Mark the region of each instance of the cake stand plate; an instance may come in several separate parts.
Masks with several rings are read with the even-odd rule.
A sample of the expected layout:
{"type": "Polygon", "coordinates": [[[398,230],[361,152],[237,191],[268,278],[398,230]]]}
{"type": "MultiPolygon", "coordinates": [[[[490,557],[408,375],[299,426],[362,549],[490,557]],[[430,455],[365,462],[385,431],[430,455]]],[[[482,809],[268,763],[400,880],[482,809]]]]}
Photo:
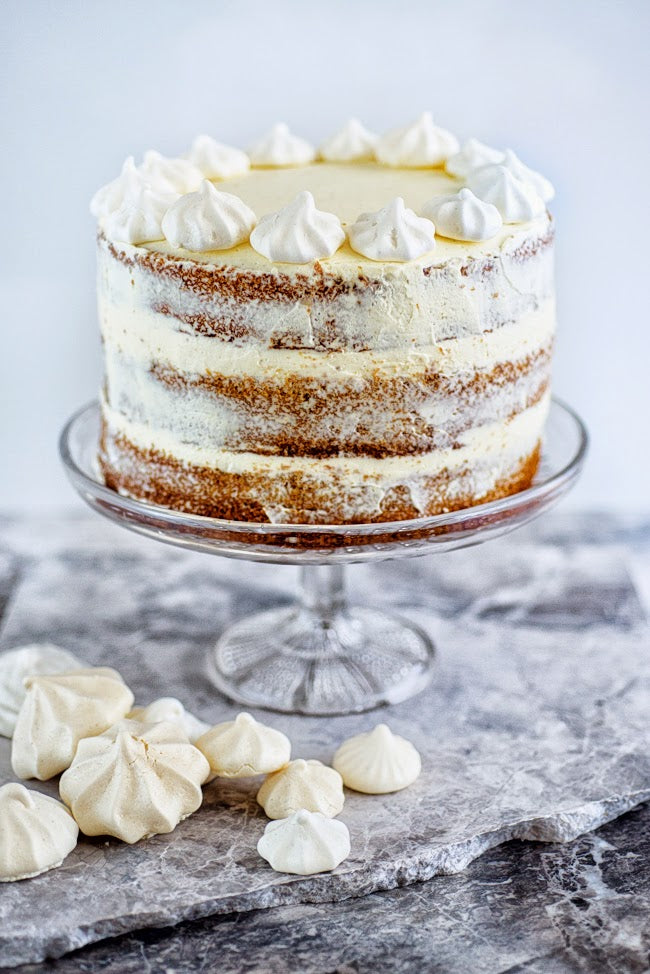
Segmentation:
{"type": "Polygon", "coordinates": [[[104,485],[96,463],[100,418],[97,402],[83,407],[67,422],[60,439],[61,457],[72,484],[91,508],[132,531],[178,546],[234,558],[301,566],[302,594],[296,605],[249,616],[233,624],[222,634],[208,660],[209,673],[217,688],[237,703],[285,712],[318,715],[355,713],[404,700],[423,689],[431,678],[434,647],[428,636],[416,626],[394,614],[346,604],[343,571],[346,563],[398,558],[450,550],[478,544],[520,527],[553,505],[571,488],[580,473],[587,447],[587,432],[578,415],[560,401],[553,400],[546,428],[540,467],[531,488],[500,500],[459,511],[404,521],[348,525],[279,524],[233,521],[188,514],[124,496],[104,485]]]}

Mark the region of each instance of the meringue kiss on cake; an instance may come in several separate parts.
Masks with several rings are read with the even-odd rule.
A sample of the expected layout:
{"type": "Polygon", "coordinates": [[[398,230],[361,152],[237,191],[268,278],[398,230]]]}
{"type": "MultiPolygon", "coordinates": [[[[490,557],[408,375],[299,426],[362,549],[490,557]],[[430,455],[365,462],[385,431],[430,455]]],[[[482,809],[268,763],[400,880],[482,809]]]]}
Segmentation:
{"type": "Polygon", "coordinates": [[[98,220],[99,305],[104,361],[99,467],[108,486],[134,498],[197,514],[255,522],[343,524],[406,519],[455,510],[503,497],[529,486],[538,466],[541,438],[548,409],[555,320],[552,255],[553,221],[545,206],[554,194],[550,182],[512,152],[472,138],[462,142],[429,112],[380,134],[353,118],[315,144],[281,122],[253,141],[248,153],[203,133],[176,159],[149,150],[140,164],[129,156],[119,176],[95,194],[91,207],[98,220]]]}

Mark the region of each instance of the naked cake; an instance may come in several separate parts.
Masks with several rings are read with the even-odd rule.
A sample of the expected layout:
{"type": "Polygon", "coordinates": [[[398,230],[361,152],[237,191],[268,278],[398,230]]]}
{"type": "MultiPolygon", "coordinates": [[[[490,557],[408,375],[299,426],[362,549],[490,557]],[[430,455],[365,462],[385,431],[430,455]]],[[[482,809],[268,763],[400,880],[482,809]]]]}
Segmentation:
{"type": "Polygon", "coordinates": [[[547,410],[555,319],[552,258],[553,224],[545,203],[554,195],[549,182],[510,152],[493,149],[471,138],[462,146],[427,113],[415,122],[377,137],[354,119],[317,149],[279,124],[246,153],[200,135],[183,158],[166,158],[151,150],[139,166],[129,157],[119,177],[96,193],[91,208],[98,218],[99,308],[105,366],[99,463],[107,485],[127,495],[182,511],[244,521],[332,524],[398,520],[463,508],[507,495],[529,486],[536,471],[547,410]]]}

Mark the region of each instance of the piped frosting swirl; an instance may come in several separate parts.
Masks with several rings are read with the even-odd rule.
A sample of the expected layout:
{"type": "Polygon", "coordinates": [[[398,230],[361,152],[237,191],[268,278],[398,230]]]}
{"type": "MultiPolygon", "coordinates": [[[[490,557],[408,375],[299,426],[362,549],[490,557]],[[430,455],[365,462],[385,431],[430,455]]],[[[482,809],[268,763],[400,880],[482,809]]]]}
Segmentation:
{"type": "Polygon", "coordinates": [[[316,155],[314,147],[306,140],[290,132],[288,126],[284,123],[278,123],[255,144],[249,150],[250,161],[253,166],[264,167],[285,167],[306,165],[312,162],[316,155]]]}
{"type": "Polygon", "coordinates": [[[294,200],[277,212],[262,217],[250,237],[251,246],[259,253],[273,261],[293,263],[304,263],[329,257],[340,247],[346,237],[338,216],[317,209],[312,194],[306,190],[296,196],[294,200]]]}
{"type": "Polygon", "coordinates": [[[138,244],[163,239],[162,222],[165,213],[178,197],[176,192],[158,190],[145,182],[134,182],[125,194],[120,206],[104,218],[103,228],[110,239],[134,244],[138,244]]]}
{"type": "Polygon", "coordinates": [[[495,236],[504,224],[498,209],[492,204],[482,201],[469,188],[463,188],[458,193],[433,198],[422,206],[422,214],[435,222],[436,234],[452,239],[463,241],[483,241],[495,236]]]}
{"type": "Polygon", "coordinates": [[[409,125],[389,131],[379,139],[375,148],[375,154],[378,161],[386,165],[397,167],[435,167],[444,163],[447,158],[459,150],[459,142],[452,133],[435,125],[430,112],[424,112],[417,120],[409,125]]]}
{"type": "Polygon", "coordinates": [[[545,208],[544,202],[530,183],[522,181],[512,174],[504,165],[495,164],[482,167],[469,174],[467,182],[470,189],[483,201],[494,205],[500,213],[504,223],[509,224],[526,222],[541,215],[545,208]]]}
{"type": "Polygon", "coordinates": [[[326,161],[333,162],[347,162],[369,160],[374,157],[374,150],[378,140],[378,136],[365,128],[357,118],[351,118],[335,135],[323,142],[319,149],[319,156],[326,161]]]}
{"type": "Polygon", "coordinates": [[[406,207],[401,197],[396,197],[384,208],[375,212],[361,214],[355,223],[348,228],[348,234],[350,245],[354,251],[373,260],[384,261],[410,261],[434,249],[435,243],[435,226],[429,219],[417,216],[414,211],[406,207]]]}
{"type": "Polygon", "coordinates": [[[256,215],[238,196],[217,190],[211,182],[204,180],[199,190],[180,197],[169,208],[162,219],[161,226],[165,237],[172,246],[196,252],[217,251],[232,248],[247,240],[256,222],[256,215]]]}
{"type": "Polygon", "coordinates": [[[169,158],[154,150],[149,150],[145,153],[143,162],[139,170],[146,182],[150,184],[152,188],[161,193],[169,193],[184,194],[196,190],[202,182],[203,175],[200,169],[187,159],[179,158],[169,158]]]}
{"type": "Polygon", "coordinates": [[[554,188],[550,181],[540,173],[526,166],[511,149],[506,149],[503,157],[502,164],[516,177],[522,181],[531,185],[544,202],[548,202],[553,199],[555,192],[554,188]]]}
{"type": "Polygon", "coordinates": [[[250,161],[246,153],[241,150],[217,141],[206,134],[196,136],[186,157],[206,178],[223,180],[233,178],[244,174],[250,169],[250,161]]]}
{"type": "Polygon", "coordinates": [[[505,154],[500,150],[488,146],[473,137],[465,142],[460,150],[446,160],[445,165],[446,172],[455,177],[464,179],[474,170],[487,164],[501,163],[505,154]]]}

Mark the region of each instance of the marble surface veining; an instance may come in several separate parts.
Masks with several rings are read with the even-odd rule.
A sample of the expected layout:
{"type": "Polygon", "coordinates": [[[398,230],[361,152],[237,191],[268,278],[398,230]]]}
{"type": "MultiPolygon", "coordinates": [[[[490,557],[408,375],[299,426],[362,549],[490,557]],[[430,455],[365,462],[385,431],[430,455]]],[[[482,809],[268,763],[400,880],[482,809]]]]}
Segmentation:
{"type": "MultiPolygon", "coordinates": [[[[277,907],[266,915],[252,912],[245,922],[272,926],[280,912],[318,910],[330,919],[363,910],[406,894],[405,890],[355,901],[348,898],[464,870],[480,855],[513,838],[565,843],[650,798],[648,630],[625,552],[615,543],[590,543],[587,529],[551,521],[499,542],[447,555],[351,569],[351,596],[360,603],[391,603],[430,632],[439,646],[438,664],[432,686],[412,701],[374,714],[324,720],[257,714],[290,735],[295,755],[329,760],[339,740],[384,720],[415,743],[423,755],[423,775],[413,787],[393,797],[348,795],[342,816],[352,834],[352,856],[333,873],[305,879],[274,874],[257,856],[254,846],[266,820],[255,802],[256,782],[215,782],[206,788],[202,809],[172,833],[128,848],[115,840],[84,839],[62,868],[31,881],[5,886],[0,897],[0,960],[11,965],[61,954],[95,940],[144,927],[162,927],[196,917],[277,907]]],[[[8,521],[0,534],[6,550],[19,554],[20,569],[17,583],[14,554],[0,562],[0,580],[15,578],[0,637],[0,648],[50,638],[92,662],[118,667],[142,703],[160,694],[176,694],[205,721],[228,719],[237,709],[213,691],[204,672],[204,658],[219,631],[235,617],[288,600],[295,570],[228,562],[154,545],[89,517],[30,530],[8,521]]],[[[0,781],[11,779],[8,742],[0,742],[0,781]]],[[[497,850],[478,862],[506,862],[510,853],[497,850]]],[[[413,892],[438,888],[441,880],[407,891],[411,905],[413,892]]],[[[55,783],[35,786],[55,795],[55,783]]]]}

